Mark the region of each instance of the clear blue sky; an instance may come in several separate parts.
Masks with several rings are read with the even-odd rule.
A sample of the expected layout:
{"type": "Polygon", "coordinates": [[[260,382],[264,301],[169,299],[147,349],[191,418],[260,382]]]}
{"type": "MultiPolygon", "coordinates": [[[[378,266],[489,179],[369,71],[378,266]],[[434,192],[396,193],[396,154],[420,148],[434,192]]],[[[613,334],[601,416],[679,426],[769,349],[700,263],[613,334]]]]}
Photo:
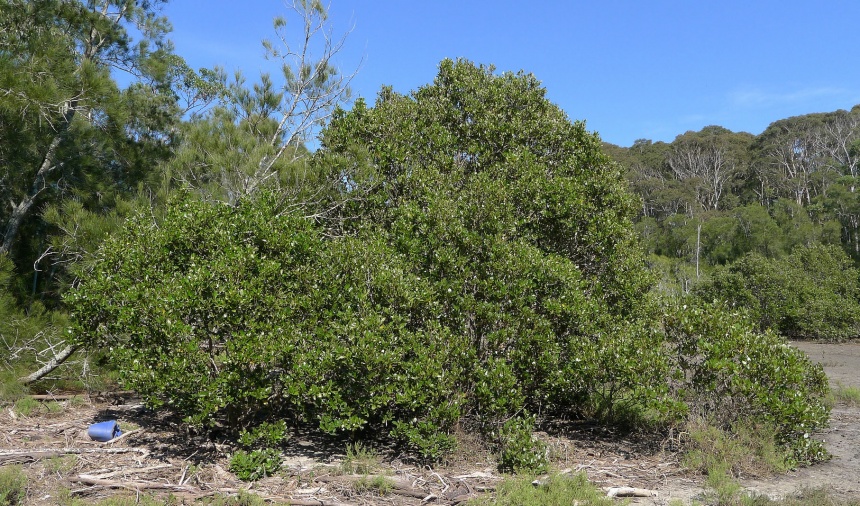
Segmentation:
{"type": "MultiPolygon", "coordinates": [[[[494,64],[499,70],[522,70],[535,74],[548,90],[548,97],[574,119],[582,119],[607,142],[629,147],[638,138],[671,141],[677,134],[711,125],[758,134],[775,120],[801,114],[847,109],[860,102],[860,28],[860,1],[764,0],[724,1],[676,0],[504,1],[460,1],[330,0],[330,21],[337,34],[353,28],[338,63],[346,71],[362,64],[353,84],[354,94],[372,102],[382,84],[404,93],[431,82],[442,59],[464,57],[478,63],[494,64]]],[[[173,0],[163,11],[173,23],[176,49],[194,67],[221,65],[229,71],[242,68],[250,80],[267,68],[260,40],[273,37],[272,18],[289,12],[281,0],[173,0]]]]}

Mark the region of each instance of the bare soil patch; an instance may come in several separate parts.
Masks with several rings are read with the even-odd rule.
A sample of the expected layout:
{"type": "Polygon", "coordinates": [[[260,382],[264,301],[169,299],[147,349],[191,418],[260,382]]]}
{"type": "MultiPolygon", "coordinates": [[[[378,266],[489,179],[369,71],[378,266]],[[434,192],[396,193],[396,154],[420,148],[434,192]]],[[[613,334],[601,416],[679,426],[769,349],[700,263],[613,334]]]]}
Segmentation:
{"type": "MultiPolygon", "coordinates": [[[[6,407],[0,414],[0,465],[21,464],[29,477],[28,504],[66,504],[72,496],[90,502],[119,494],[170,494],[188,502],[218,494],[253,493],[275,503],[291,501],[295,504],[389,504],[393,505],[456,504],[493,488],[501,478],[490,454],[463,434],[464,446],[443,465],[433,468],[420,465],[385,448],[373,474],[386,476],[393,489],[381,496],[371,491],[357,492],[362,476],[344,475],[341,464],[345,456],[345,441],[302,432],[294,434],[287,449],[283,472],[248,485],[227,471],[233,446],[189,432],[181,422],[145,409],[136,399],[124,396],[85,399],[59,399],[62,410],[25,417],[6,407]],[[109,419],[118,420],[125,434],[121,439],[106,443],[93,442],[86,434],[89,424],[109,419]]],[[[675,498],[688,504],[705,493],[702,477],[688,473],[680,465],[675,436],[633,437],[587,423],[568,423],[551,427],[538,435],[548,443],[554,465],[569,472],[586,472],[590,481],[601,487],[632,487],[657,491],[658,497],[630,499],[631,505],[666,506],[675,498]]],[[[741,481],[747,490],[774,498],[785,497],[805,488],[824,488],[837,498],[860,498],[860,408],[837,404],[833,410],[831,426],[815,436],[825,440],[833,460],[767,479],[741,481]]],[[[823,365],[833,384],[860,387],[860,343],[835,344],[793,343],[823,365]]]]}

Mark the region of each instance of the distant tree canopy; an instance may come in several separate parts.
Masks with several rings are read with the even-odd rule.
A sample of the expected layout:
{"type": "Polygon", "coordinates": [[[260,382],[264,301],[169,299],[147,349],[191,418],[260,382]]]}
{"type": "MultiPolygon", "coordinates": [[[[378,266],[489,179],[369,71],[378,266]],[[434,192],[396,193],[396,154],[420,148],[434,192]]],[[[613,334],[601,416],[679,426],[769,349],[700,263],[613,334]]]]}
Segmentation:
{"type": "Polygon", "coordinates": [[[636,221],[652,266],[664,273],[664,280],[685,292],[715,266],[729,264],[753,252],[772,258],[783,257],[799,247],[811,247],[818,244],[839,245],[856,261],[860,260],[860,206],[858,202],[857,182],[860,151],[860,109],[859,105],[850,111],[811,114],[776,121],[758,136],[734,132],[714,126],[680,135],[671,143],[640,140],[628,148],[608,146],[608,152],[623,166],[631,189],[641,198],[642,206],[636,221]]]}

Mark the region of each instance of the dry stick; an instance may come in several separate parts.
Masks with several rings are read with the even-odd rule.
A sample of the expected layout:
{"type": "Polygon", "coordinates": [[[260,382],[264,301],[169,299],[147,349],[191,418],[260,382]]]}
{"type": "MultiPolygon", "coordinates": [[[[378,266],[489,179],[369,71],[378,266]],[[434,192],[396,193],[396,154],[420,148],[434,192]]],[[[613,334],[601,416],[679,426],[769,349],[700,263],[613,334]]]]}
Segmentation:
{"type": "Polygon", "coordinates": [[[657,497],[659,494],[655,491],[647,489],[628,487],[611,487],[607,489],[607,497],[657,497]]]}
{"type": "Polygon", "coordinates": [[[438,473],[434,472],[430,473],[437,477],[442,484],[444,489],[440,492],[444,494],[448,489],[449,488],[449,484],[445,482],[445,481],[438,473]]]}
{"type": "Polygon", "coordinates": [[[131,435],[143,432],[144,429],[140,428],[139,428],[124,433],[117,437],[108,441],[102,443],[105,444],[110,444],[115,443],[131,435]]]}
{"type": "Polygon", "coordinates": [[[136,481],[126,482],[115,480],[101,479],[89,475],[81,474],[70,480],[86,484],[95,485],[112,488],[124,488],[132,490],[142,490],[146,489],[178,491],[185,492],[193,492],[195,491],[190,487],[152,482],[146,482],[136,481]]]}
{"type": "Polygon", "coordinates": [[[180,478],[178,482],[180,486],[184,483],[187,471],[188,471],[190,464],[186,464],[186,465],[183,470],[180,478]]]}
{"type": "Polygon", "coordinates": [[[21,463],[27,463],[49,458],[71,454],[107,453],[112,454],[137,452],[143,454],[144,456],[149,454],[149,450],[138,448],[100,448],[90,449],[65,448],[61,449],[32,450],[20,451],[0,451],[0,464],[16,462],[21,463]]]}
{"type": "Polygon", "coordinates": [[[103,474],[89,474],[85,475],[98,479],[104,479],[125,474],[138,474],[148,472],[154,470],[172,467],[172,464],[166,463],[168,464],[162,464],[150,466],[142,468],[131,468],[121,469],[103,474]]]}

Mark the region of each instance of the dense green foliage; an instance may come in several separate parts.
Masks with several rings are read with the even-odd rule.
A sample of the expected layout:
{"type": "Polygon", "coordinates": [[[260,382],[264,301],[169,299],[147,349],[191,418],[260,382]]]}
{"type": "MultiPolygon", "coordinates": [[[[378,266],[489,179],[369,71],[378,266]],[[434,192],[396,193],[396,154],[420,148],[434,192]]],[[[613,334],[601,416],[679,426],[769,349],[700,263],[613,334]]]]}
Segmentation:
{"type": "Polygon", "coordinates": [[[134,194],[138,184],[148,178],[158,162],[169,157],[175,129],[185,106],[192,107],[204,96],[205,82],[175,55],[166,36],[170,24],[157,14],[161,1],[105,0],[86,2],[50,0],[27,1],[11,0],[0,4],[0,198],[5,203],[0,209],[0,253],[9,253],[21,273],[23,286],[16,290],[18,297],[55,302],[67,263],[77,260],[75,253],[58,248],[54,240],[66,232],[55,225],[56,221],[43,218],[41,211],[49,205],[63,219],[67,201],[95,215],[110,212],[122,199],[134,194]],[[130,83],[121,88],[112,72],[127,74],[130,83]],[[187,103],[181,100],[181,92],[189,92],[187,103]]]}
{"type": "MultiPolygon", "coordinates": [[[[598,140],[549,104],[532,76],[497,75],[463,62],[443,64],[437,84],[420,90],[414,98],[389,96],[373,111],[360,107],[337,118],[327,132],[319,163],[352,164],[350,146],[337,147],[337,139],[356,139],[350,129],[393,128],[378,123],[398,118],[404,128],[422,116],[428,131],[414,135],[437,136],[437,147],[426,154],[440,159],[402,171],[392,152],[381,153],[378,161],[344,177],[346,194],[355,194],[333,226],[319,226],[276,198],[244,200],[236,207],[202,204],[187,196],[173,203],[158,227],[141,216],[103,250],[104,258],[92,279],[69,298],[87,346],[109,346],[131,387],[166,402],[198,424],[221,414],[234,423],[247,423],[268,410],[314,419],[326,430],[358,430],[370,424],[388,424],[423,455],[436,456],[453,444],[444,432],[472,408],[490,431],[523,408],[582,412],[598,394],[605,405],[659,381],[652,369],[638,365],[640,348],[650,348],[651,334],[621,323],[632,316],[648,285],[630,230],[631,201],[616,170],[601,153],[598,140]],[[469,126],[466,117],[489,118],[493,111],[458,111],[466,97],[473,107],[495,107],[499,114],[518,110],[520,117],[506,119],[527,137],[506,139],[512,127],[502,121],[482,122],[462,142],[452,131],[469,126]],[[522,101],[522,108],[508,109],[510,101],[522,101]],[[475,100],[477,90],[493,93],[475,100]],[[482,152],[495,141],[495,152],[482,152]],[[490,177],[504,169],[506,178],[490,177]],[[604,368],[608,359],[620,366],[604,368]],[[403,109],[396,116],[385,108],[403,109]],[[446,125],[446,115],[459,120],[446,125]]],[[[412,138],[402,134],[390,144],[405,150],[412,138]]]]}
{"type": "Polygon", "coordinates": [[[774,332],[756,332],[745,313],[727,310],[719,304],[703,304],[691,299],[690,303],[663,317],[672,365],[672,377],[675,397],[687,407],[693,417],[704,419],[718,427],[728,428],[739,421],[751,424],[761,424],[774,430],[775,442],[791,449],[788,456],[792,463],[816,461],[826,456],[820,442],[810,439],[810,432],[827,424],[829,413],[825,398],[829,390],[827,379],[821,367],[812,365],[804,353],[790,346],[774,332]]]}
{"type": "MultiPolygon", "coordinates": [[[[0,3],[0,201],[0,261],[4,264],[0,270],[0,352],[4,376],[20,377],[39,368],[66,347],[67,315],[60,299],[107,234],[120,227],[131,209],[137,206],[142,185],[153,179],[159,163],[170,158],[183,113],[205,104],[213,97],[214,73],[195,74],[174,51],[167,37],[171,25],[159,14],[163,0],[97,0],[85,2],[62,0],[10,0],[0,3]]],[[[86,364],[77,371],[93,371],[86,364]]]]}
{"type": "Polygon", "coordinates": [[[0,470],[0,505],[7,506],[16,506],[24,504],[27,497],[27,478],[20,466],[3,466],[0,470]]]}
{"type": "MultiPolygon", "coordinates": [[[[85,347],[107,349],[124,382],[156,405],[166,405],[197,425],[265,435],[277,420],[312,422],[328,432],[384,429],[420,456],[436,459],[454,446],[453,430],[459,422],[475,426],[498,446],[502,466],[511,470],[543,468],[546,454],[531,434],[535,415],[676,422],[689,413],[715,412],[715,423],[729,426],[740,417],[765,421],[777,428],[778,443],[787,448],[802,444],[808,431],[827,420],[822,398],[827,388],[820,370],[771,334],[759,335],[735,316],[716,307],[693,311],[667,309],[662,325],[648,293],[651,283],[631,225],[637,207],[616,166],[603,153],[599,140],[548,102],[533,75],[499,73],[464,61],[444,61],[435,82],[405,97],[385,88],[372,109],[360,102],[349,112],[340,111],[322,135],[322,147],[312,162],[314,172],[341,185],[320,184],[316,200],[296,200],[296,193],[262,192],[226,205],[185,190],[170,201],[163,216],[140,213],[106,243],[83,283],[66,297],[75,321],[74,333],[85,347]]],[[[795,448],[796,459],[815,460],[817,449],[795,448]]]]}
{"type": "Polygon", "coordinates": [[[716,271],[711,279],[697,288],[697,294],[706,299],[721,300],[738,307],[746,308],[761,330],[772,328],[783,335],[795,338],[815,338],[843,339],[860,336],[860,290],[858,272],[850,258],[839,247],[815,245],[796,248],[788,257],[770,259],[758,253],[750,253],[727,267],[716,271]]]}
{"type": "Polygon", "coordinates": [[[88,326],[80,330],[93,345],[114,347],[113,356],[131,387],[187,415],[192,423],[214,422],[220,414],[237,426],[247,425],[261,414],[301,415],[318,421],[324,429],[358,430],[367,423],[450,417],[447,395],[458,378],[459,368],[445,371],[435,356],[456,356],[455,343],[424,310],[426,284],[400,267],[395,256],[383,244],[351,238],[328,242],[310,220],[280,212],[275,203],[256,201],[233,207],[205,204],[187,197],[173,205],[166,219],[156,228],[143,217],[130,223],[124,238],[111,242],[96,278],[71,295],[76,316],[88,326]]]}

